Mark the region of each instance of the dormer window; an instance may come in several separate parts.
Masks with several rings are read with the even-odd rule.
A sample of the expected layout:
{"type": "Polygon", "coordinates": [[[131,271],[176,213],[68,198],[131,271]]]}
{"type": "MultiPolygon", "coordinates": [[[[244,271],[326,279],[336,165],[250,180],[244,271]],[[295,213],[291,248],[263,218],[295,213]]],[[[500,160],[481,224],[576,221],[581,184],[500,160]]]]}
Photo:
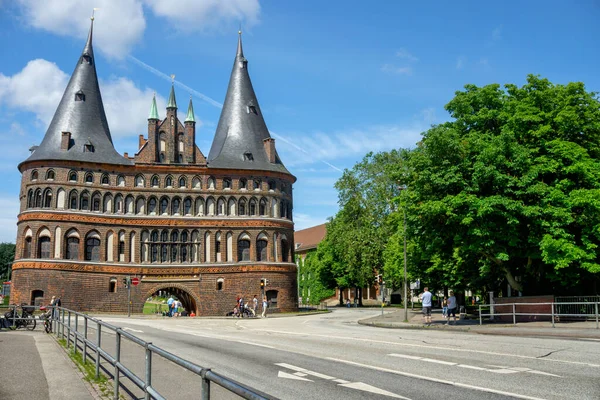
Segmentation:
{"type": "Polygon", "coordinates": [[[80,89],[75,95],[75,101],[85,101],[85,95],[80,89]]]}
{"type": "Polygon", "coordinates": [[[84,152],[94,152],[95,150],[93,144],[90,143],[90,142],[86,142],[88,143],[84,144],[84,152]]]}
{"type": "Polygon", "coordinates": [[[247,113],[250,113],[257,114],[257,111],[255,106],[254,105],[251,105],[247,106],[247,113]]]}
{"type": "Polygon", "coordinates": [[[251,152],[247,152],[245,153],[244,154],[244,160],[247,161],[254,161],[253,154],[251,152]]]}
{"type": "Polygon", "coordinates": [[[82,56],[82,62],[85,62],[90,65],[92,64],[92,58],[88,53],[84,53],[82,56]]]}

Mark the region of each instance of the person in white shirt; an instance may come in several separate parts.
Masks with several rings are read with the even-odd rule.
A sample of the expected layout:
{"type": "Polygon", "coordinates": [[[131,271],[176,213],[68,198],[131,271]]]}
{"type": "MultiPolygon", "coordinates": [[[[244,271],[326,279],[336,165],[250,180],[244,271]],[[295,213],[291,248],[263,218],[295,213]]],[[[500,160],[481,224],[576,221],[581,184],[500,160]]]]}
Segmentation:
{"type": "Polygon", "coordinates": [[[448,305],[447,316],[448,320],[446,324],[447,325],[451,324],[450,323],[450,318],[451,314],[453,316],[454,324],[456,323],[456,317],[457,301],[455,296],[454,295],[453,291],[449,291],[449,296],[447,300],[448,305]]]}
{"type": "Polygon", "coordinates": [[[431,324],[431,320],[432,300],[432,294],[429,292],[428,287],[425,287],[423,293],[419,296],[422,302],[422,307],[424,319],[424,323],[429,324],[431,324]]]}

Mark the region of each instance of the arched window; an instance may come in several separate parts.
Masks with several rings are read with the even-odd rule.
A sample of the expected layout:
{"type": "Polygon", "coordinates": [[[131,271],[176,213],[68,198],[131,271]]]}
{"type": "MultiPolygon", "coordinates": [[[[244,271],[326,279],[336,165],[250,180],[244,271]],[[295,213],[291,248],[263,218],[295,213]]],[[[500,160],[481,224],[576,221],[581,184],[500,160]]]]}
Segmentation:
{"type": "Polygon", "coordinates": [[[144,187],[145,183],[143,175],[137,175],[135,179],[135,186],[138,187],[144,187]]]}
{"type": "Polygon", "coordinates": [[[237,213],[241,216],[245,216],[246,214],[246,200],[243,198],[242,197],[239,201],[238,210],[239,212],[237,213]]]}
{"type": "Polygon", "coordinates": [[[259,261],[268,261],[267,252],[267,247],[268,243],[266,237],[260,237],[257,241],[256,248],[256,260],[259,261]]]}
{"type": "Polygon", "coordinates": [[[217,204],[217,209],[218,215],[225,215],[225,201],[223,198],[219,198],[217,204]]]}
{"type": "Polygon", "coordinates": [[[120,175],[119,175],[117,179],[117,185],[121,187],[124,187],[125,185],[125,180],[124,176],[120,175]]]}
{"type": "Polygon", "coordinates": [[[249,205],[249,215],[251,216],[255,216],[256,214],[256,201],[255,199],[251,199],[249,205]]]}
{"type": "Polygon", "coordinates": [[[161,262],[167,262],[168,256],[168,245],[164,244],[161,247],[161,262]]]}
{"type": "Polygon", "coordinates": [[[69,181],[74,182],[78,181],[77,180],[77,172],[73,171],[72,170],[69,174],[69,181]]]}
{"type": "Polygon", "coordinates": [[[241,178],[239,181],[239,189],[247,189],[247,179],[245,178],[241,178]]]}
{"type": "Polygon", "coordinates": [[[25,238],[25,244],[23,250],[23,258],[30,258],[31,256],[31,251],[32,237],[30,236],[25,238]]]}
{"type": "Polygon", "coordinates": [[[105,175],[102,175],[101,182],[102,185],[108,185],[109,183],[109,176],[107,174],[103,174],[105,175]]]}
{"type": "Polygon", "coordinates": [[[171,257],[170,261],[174,263],[177,262],[178,246],[176,245],[172,245],[171,248],[171,257]]]}
{"type": "Polygon", "coordinates": [[[165,187],[172,187],[173,185],[173,181],[171,176],[168,176],[165,180],[165,187]]]}
{"type": "Polygon", "coordinates": [[[92,211],[98,212],[100,211],[101,199],[100,193],[96,193],[93,195],[92,202],[92,211]]]}
{"type": "Polygon", "coordinates": [[[267,216],[267,205],[266,198],[265,200],[264,198],[260,200],[259,207],[259,215],[263,216],[267,216]]]}
{"type": "Polygon", "coordinates": [[[223,189],[231,189],[232,187],[232,182],[230,178],[224,178],[223,181],[223,189]]]}
{"type": "Polygon", "coordinates": [[[43,207],[47,208],[51,208],[52,206],[52,190],[50,189],[46,189],[44,192],[44,196],[43,207]]]}
{"type": "Polygon", "coordinates": [[[89,212],[89,195],[87,192],[83,192],[81,195],[80,202],[80,209],[83,210],[88,210],[89,212]]]}
{"type": "Polygon", "coordinates": [[[112,194],[110,193],[106,193],[104,197],[103,204],[103,212],[108,213],[112,212],[112,194]]]}
{"type": "Polygon", "coordinates": [[[228,202],[228,209],[227,214],[230,215],[235,216],[236,214],[236,203],[234,198],[230,198],[228,202]]]}
{"type": "Polygon", "coordinates": [[[159,187],[159,180],[158,175],[157,177],[156,175],[152,177],[151,182],[151,186],[154,187],[159,187]]]}
{"type": "Polygon", "coordinates": [[[205,211],[204,205],[204,199],[201,197],[197,197],[196,199],[195,214],[198,216],[204,215],[205,211]]]}
{"type": "Polygon", "coordinates": [[[271,181],[268,182],[269,190],[271,191],[275,191],[276,189],[276,182],[271,180],[271,181]]]}
{"type": "Polygon", "coordinates": [[[210,216],[214,216],[215,214],[215,202],[213,198],[211,197],[207,199],[206,206],[206,214],[210,216]]]}
{"type": "Polygon", "coordinates": [[[179,179],[179,187],[181,188],[185,188],[186,186],[186,178],[183,176],[182,175],[179,179]]]}
{"type": "Polygon", "coordinates": [[[253,182],[253,186],[254,190],[260,190],[261,188],[261,180],[259,179],[254,179],[253,182]]]}
{"type": "Polygon", "coordinates": [[[87,173],[85,176],[85,182],[88,183],[93,183],[93,174],[91,173],[87,173]]]}
{"type": "Polygon", "coordinates": [[[192,183],[193,190],[194,189],[201,189],[201,181],[198,177],[194,177],[192,183]]]}
{"type": "Polygon", "coordinates": [[[242,234],[238,240],[238,262],[245,261],[250,261],[250,240],[248,235],[246,234],[242,234]]]}
{"type": "Polygon", "coordinates": [[[38,238],[38,258],[40,258],[45,259],[50,258],[51,250],[51,241],[50,237],[46,236],[38,238]]]}
{"type": "MultiPolygon", "coordinates": [[[[178,156],[178,163],[183,163],[183,156],[184,155],[180,154],[178,156]]],[[[181,141],[180,143],[182,143],[181,141]]]]}
{"type": "Polygon", "coordinates": [[[224,279],[222,278],[218,278],[216,284],[216,290],[220,291],[223,290],[224,279]]]}
{"type": "Polygon", "coordinates": [[[123,198],[121,194],[118,194],[115,198],[115,208],[114,212],[117,213],[123,213],[124,209],[123,202],[123,198]]]}
{"type": "Polygon", "coordinates": [[[167,230],[163,230],[161,233],[161,242],[168,242],[169,240],[169,234],[167,230]]]}
{"type": "Polygon", "coordinates": [[[173,230],[175,231],[171,232],[171,242],[178,242],[179,238],[179,234],[177,230],[173,230]]]}
{"type": "Polygon", "coordinates": [[[32,189],[31,188],[28,192],[27,201],[27,207],[29,208],[33,208],[35,203],[34,200],[34,193],[32,189]]]}
{"type": "Polygon", "coordinates": [[[289,258],[289,249],[290,251],[289,243],[286,238],[281,240],[282,261],[283,262],[288,262],[289,258]]]}
{"type": "Polygon", "coordinates": [[[153,197],[149,199],[148,206],[148,211],[150,215],[155,215],[156,213],[157,202],[156,198],[153,197]]]}
{"type": "Polygon", "coordinates": [[[70,192],[69,199],[69,208],[74,210],[78,209],[78,195],[77,191],[74,190],[70,192]]]}
{"type": "Polygon", "coordinates": [[[160,199],[160,214],[167,214],[168,210],[168,207],[169,203],[168,198],[164,197],[160,199]]]}
{"type": "Polygon", "coordinates": [[[38,188],[35,192],[35,207],[40,208],[42,205],[42,193],[41,189],[38,188]]]}
{"type": "Polygon", "coordinates": [[[145,214],[145,206],[146,202],[145,198],[141,197],[138,197],[136,201],[136,208],[135,213],[139,215],[141,215],[145,214]]]}
{"type": "Polygon", "coordinates": [[[181,200],[177,197],[175,197],[172,201],[172,215],[178,215],[180,214],[180,210],[181,200]]]}
{"type": "Polygon", "coordinates": [[[192,201],[190,198],[185,198],[184,203],[184,215],[191,215],[192,201]]]}
{"type": "Polygon", "coordinates": [[[46,180],[54,180],[55,178],[55,174],[54,170],[48,170],[46,173],[46,180]]]}
{"type": "Polygon", "coordinates": [[[31,180],[37,180],[38,178],[38,172],[37,170],[33,170],[31,174],[31,180]]]}
{"type": "Polygon", "coordinates": [[[222,261],[221,254],[221,233],[219,232],[217,232],[215,238],[215,248],[216,260],[217,262],[221,262],[222,261]]]}
{"type": "Polygon", "coordinates": [[[85,245],[85,261],[100,261],[100,238],[93,236],[95,237],[87,237],[85,245]]]}
{"type": "Polygon", "coordinates": [[[213,177],[209,177],[208,182],[208,189],[213,190],[215,189],[215,179],[213,177]]]}
{"type": "Polygon", "coordinates": [[[75,260],[79,259],[79,237],[75,236],[69,236],[66,241],[65,258],[66,259],[71,260],[75,260]]]}

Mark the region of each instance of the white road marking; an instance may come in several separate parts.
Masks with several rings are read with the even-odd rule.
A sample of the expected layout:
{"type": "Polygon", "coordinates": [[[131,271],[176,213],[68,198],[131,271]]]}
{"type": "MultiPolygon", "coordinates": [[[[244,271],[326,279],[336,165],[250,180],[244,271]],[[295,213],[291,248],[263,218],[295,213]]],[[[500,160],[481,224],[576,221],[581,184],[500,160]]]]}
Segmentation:
{"type": "Polygon", "coordinates": [[[349,383],[351,382],[341,379],[334,379],[333,381],[337,383],[344,384],[349,383]]]}
{"type": "Polygon", "coordinates": [[[456,365],[457,363],[445,361],[432,359],[427,358],[423,358],[420,360],[428,362],[441,364],[448,365],[456,365]]]}
{"type": "Polygon", "coordinates": [[[144,332],[141,330],[137,330],[132,328],[126,327],[124,328],[123,329],[123,330],[135,332],[142,333],[144,332]]]}
{"type": "Polygon", "coordinates": [[[274,365],[276,365],[296,371],[304,373],[313,376],[328,380],[332,380],[336,378],[323,374],[305,369],[301,367],[299,367],[285,363],[277,363],[274,365]]]}
{"type": "Polygon", "coordinates": [[[272,346],[261,344],[253,342],[246,341],[240,340],[233,340],[239,343],[251,345],[261,347],[272,349],[274,349],[274,347],[272,346]]]}
{"type": "Polygon", "coordinates": [[[307,374],[300,372],[295,372],[294,375],[303,377],[306,376],[307,376],[307,374]]]}
{"type": "Polygon", "coordinates": [[[458,364],[457,367],[465,368],[470,369],[477,370],[481,370],[485,371],[486,369],[482,367],[472,366],[470,365],[458,364]]]}
{"type": "Polygon", "coordinates": [[[359,363],[347,360],[329,357],[325,359],[348,364],[375,370],[418,379],[445,384],[458,387],[479,391],[498,394],[506,396],[510,396],[521,399],[530,400],[546,400],[540,398],[502,391],[494,389],[476,386],[445,380],[409,373],[371,365],[359,363]]]}
{"type": "Polygon", "coordinates": [[[390,397],[407,400],[411,399],[377,388],[372,386],[361,382],[351,382],[353,383],[339,384],[338,386],[350,388],[359,390],[378,394],[383,395],[390,397]]]}
{"type": "Polygon", "coordinates": [[[280,378],[284,378],[288,379],[304,381],[315,382],[311,380],[306,378],[301,377],[281,371],[278,372],[278,377],[280,378]]]}
{"type": "Polygon", "coordinates": [[[289,335],[321,337],[331,339],[338,339],[345,342],[350,342],[355,341],[393,345],[395,346],[410,347],[441,350],[456,352],[475,353],[507,357],[511,357],[548,362],[555,362],[600,368],[600,364],[596,364],[583,362],[571,361],[547,358],[540,358],[533,356],[528,356],[517,354],[503,353],[486,351],[469,349],[463,349],[455,347],[434,346],[414,344],[387,341],[364,338],[349,337],[330,335],[314,334],[295,332],[258,329],[251,329],[252,331],[259,332],[267,332],[271,334],[276,333],[289,335]]]}

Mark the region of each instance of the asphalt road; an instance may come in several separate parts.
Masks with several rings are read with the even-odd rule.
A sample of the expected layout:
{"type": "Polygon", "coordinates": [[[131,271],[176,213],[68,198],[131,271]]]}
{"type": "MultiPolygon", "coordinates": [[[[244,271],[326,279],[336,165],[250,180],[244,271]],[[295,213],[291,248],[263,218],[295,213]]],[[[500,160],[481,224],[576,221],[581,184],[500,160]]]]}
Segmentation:
{"type": "MultiPolygon", "coordinates": [[[[256,319],[201,319],[179,318],[147,319],[100,317],[105,321],[125,328],[137,336],[179,356],[281,399],[437,399],[600,399],[600,341],[584,340],[479,335],[461,332],[422,330],[383,329],[358,325],[357,320],[376,315],[380,311],[365,309],[336,309],[333,313],[295,317],[256,319]]],[[[198,393],[200,380],[179,367],[154,356],[152,384],[169,399],[187,398],[198,393]]],[[[137,373],[144,377],[144,353],[139,347],[125,341],[121,359],[137,373]]],[[[107,332],[103,337],[103,345],[109,347],[115,340],[107,332]]],[[[235,398],[221,393],[213,393],[214,399],[235,398]]]]}

